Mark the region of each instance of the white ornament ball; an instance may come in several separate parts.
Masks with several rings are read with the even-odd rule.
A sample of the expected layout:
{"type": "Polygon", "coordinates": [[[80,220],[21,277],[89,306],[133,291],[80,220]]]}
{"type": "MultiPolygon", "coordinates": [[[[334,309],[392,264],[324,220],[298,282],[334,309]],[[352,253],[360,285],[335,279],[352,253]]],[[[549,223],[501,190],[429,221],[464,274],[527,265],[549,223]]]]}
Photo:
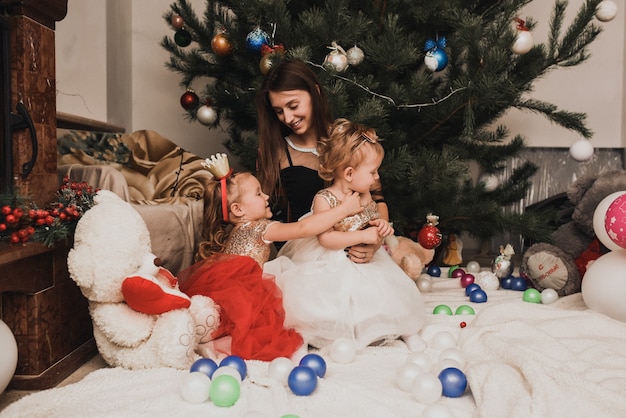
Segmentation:
{"type": "Polygon", "coordinates": [[[481,267],[479,263],[476,261],[472,261],[468,262],[465,268],[465,270],[467,273],[471,273],[473,274],[477,273],[481,271],[481,267]]]}
{"type": "Polygon", "coordinates": [[[499,180],[497,176],[493,174],[485,174],[480,177],[479,182],[484,184],[485,191],[490,192],[494,192],[492,191],[496,190],[500,183],[499,180]]]}
{"type": "Polygon", "coordinates": [[[622,322],[626,322],[626,305],[624,301],[626,298],[626,288],[623,274],[619,273],[626,271],[626,251],[622,250],[610,252],[601,256],[590,265],[585,274],[582,282],[581,291],[583,299],[587,307],[592,310],[622,322]]]}
{"type": "Polygon", "coordinates": [[[350,363],[355,359],[357,350],[356,343],[352,340],[345,338],[340,338],[335,340],[331,346],[330,355],[333,360],[338,363],[350,363]]]}
{"type": "Polygon", "coordinates": [[[483,271],[475,274],[475,278],[474,283],[478,284],[482,289],[486,291],[495,290],[499,289],[500,283],[498,276],[494,272],[488,271],[483,271]]]}
{"type": "Polygon", "coordinates": [[[430,278],[425,278],[422,274],[417,280],[416,284],[421,293],[430,293],[432,290],[432,282],[430,278]]]}
{"type": "Polygon", "coordinates": [[[353,65],[355,66],[360,64],[364,59],[364,53],[359,47],[355,46],[351,47],[353,48],[348,49],[348,51],[346,51],[347,60],[349,65],[353,65]]]}
{"type": "Polygon", "coordinates": [[[396,382],[401,389],[405,391],[410,392],[416,377],[423,373],[423,369],[415,363],[407,362],[397,369],[396,376],[396,382]]]}
{"type": "Polygon", "coordinates": [[[608,209],[615,200],[616,199],[626,193],[626,191],[618,191],[606,196],[596,207],[593,217],[593,227],[595,234],[599,241],[611,251],[622,250],[610,237],[606,231],[605,222],[606,213],[608,209]]]}
{"type": "Polygon", "coordinates": [[[412,392],[415,399],[422,404],[433,404],[441,398],[443,389],[440,379],[432,373],[423,373],[418,376],[415,379],[412,386],[412,392]]]}
{"type": "Polygon", "coordinates": [[[424,352],[415,352],[410,354],[407,358],[406,362],[413,363],[419,366],[422,370],[426,371],[430,371],[433,366],[433,362],[430,356],[424,352]]]}
{"type": "Polygon", "coordinates": [[[233,377],[240,382],[242,381],[241,373],[235,368],[231,366],[219,366],[214,372],[212,376],[212,380],[219,376],[224,375],[228,375],[233,377]]]}
{"type": "Polygon", "coordinates": [[[348,59],[345,54],[335,51],[328,54],[325,59],[324,66],[329,68],[335,71],[340,73],[346,70],[348,66],[348,59]]]}
{"type": "Polygon", "coordinates": [[[268,375],[272,378],[280,382],[285,387],[288,383],[288,379],[289,375],[295,366],[293,362],[289,358],[283,357],[278,357],[271,361],[268,367],[268,375]]]}
{"type": "Polygon", "coordinates": [[[611,0],[603,0],[598,6],[596,10],[595,16],[599,21],[603,22],[607,22],[612,20],[616,17],[617,13],[617,6],[615,2],[611,0]]]}
{"type": "Polygon", "coordinates": [[[210,125],[214,123],[217,119],[217,113],[213,107],[208,105],[203,105],[197,110],[196,117],[198,121],[204,125],[210,125]]]}
{"type": "Polygon", "coordinates": [[[572,144],[569,150],[570,156],[575,160],[579,162],[583,162],[589,160],[593,156],[594,152],[594,148],[591,144],[589,140],[584,139],[580,139],[572,144]]]}
{"type": "Polygon", "coordinates": [[[533,38],[531,32],[526,30],[519,31],[511,48],[512,52],[516,54],[521,55],[525,54],[531,50],[533,46],[533,38]]]}
{"type": "Polygon", "coordinates": [[[559,298],[558,294],[555,289],[547,288],[541,292],[541,300],[542,304],[550,304],[555,302],[559,298]]]}
{"type": "Polygon", "coordinates": [[[9,327],[0,319],[0,353],[3,353],[0,357],[0,394],[4,391],[9,384],[15,372],[18,361],[18,350],[17,343],[13,334],[9,327]]]}
{"type": "Polygon", "coordinates": [[[436,334],[432,337],[431,344],[431,348],[437,350],[441,350],[452,347],[456,346],[456,337],[449,332],[445,331],[441,331],[436,334]]]}
{"type": "Polygon", "coordinates": [[[211,380],[205,373],[197,371],[199,372],[192,372],[184,376],[180,390],[180,394],[185,401],[194,404],[203,403],[209,399],[211,380]]]}
{"type": "Polygon", "coordinates": [[[442,361],[448,359],[452,360],[457,362],[460,367],[456,367],[461,370],[465,365],[465,358],[462,352],[459,348],[455,347],[450,347],[445,349],[441,352],[439,356],[439,360],[442,361]]]}

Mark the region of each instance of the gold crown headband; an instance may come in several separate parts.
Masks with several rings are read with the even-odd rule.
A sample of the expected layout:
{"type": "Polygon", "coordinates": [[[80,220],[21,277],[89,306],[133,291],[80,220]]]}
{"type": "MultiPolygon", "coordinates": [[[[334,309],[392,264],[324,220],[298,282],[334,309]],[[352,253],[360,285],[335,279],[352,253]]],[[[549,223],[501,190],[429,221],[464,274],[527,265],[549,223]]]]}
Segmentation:
{"type": "Polygon", "coordinates": [[[203,167],[214,175],[215,179],[220,181],[221,187],[221,198],[223,218],[224,222],[228,222],[228,213],[227,190],[226,180],[232,175],[233,170],[229,166],[227,155],[223,153],[219,153],[211,156],[210,158],[206,158],[201,164],[203,167]]]}

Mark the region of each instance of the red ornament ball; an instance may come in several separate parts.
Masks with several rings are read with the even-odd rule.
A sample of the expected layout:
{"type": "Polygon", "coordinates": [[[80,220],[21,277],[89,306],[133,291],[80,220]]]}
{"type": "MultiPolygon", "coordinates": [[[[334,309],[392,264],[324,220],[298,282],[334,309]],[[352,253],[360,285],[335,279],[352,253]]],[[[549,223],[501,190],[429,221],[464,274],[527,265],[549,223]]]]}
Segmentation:
{"type": "Polygon", "coordinates": [[[426,225],[419,231],[418,236],[418,241],[423,248],[429,249],[433,249],[440,245],[442,239],[442,235],[439,229],[433,225],[426,225]]]}
{"type": "Polygon", "coordinates": [[[186,110],[190,110],[198,106],[199,102],[199,98],[196,93],[192,90],[188,90],[181,96],[180,101],[181,106],[186,110]]]}
{"type": "Polygon", "coordinates": [[[171,18],[171,22],[172,26],[176,29],[181,29],[184,25],[184,19],[179,15],[173,15],[171,18]]]}
{"type": "Polygon", "coordinates": [[[461,328],[465,328],[467,326],[466,321],[465,323],[464,321],[460,323],[460,326],[461,328]]]}
{"type": "Polygon", "coordinates": [[[224,33],[217,33],[211,41],[211,47],[213,51],[216,55],[222,56],[226,56],[230,54],[232,50],[232,45],[230,41],[224,33]]]}

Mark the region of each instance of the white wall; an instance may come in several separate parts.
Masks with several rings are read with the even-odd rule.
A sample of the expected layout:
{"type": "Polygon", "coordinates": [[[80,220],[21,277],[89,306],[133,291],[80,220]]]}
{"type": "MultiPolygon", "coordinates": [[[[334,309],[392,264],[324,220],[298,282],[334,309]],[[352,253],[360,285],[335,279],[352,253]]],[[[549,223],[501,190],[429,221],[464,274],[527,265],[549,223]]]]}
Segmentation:
{"type": "MultiPolygon", "coordinates": [[[[191,123],[185,119],[179,100],[184,91],[179,86],[179,76],[164,67],[169,55],[159,44],[163,36],[172,34],[162,17],[172,0],[69,0],[67,17],[56,25],[58,110],[123,126],[127,132],[143,129],[155,130],[190,151],[202,156],[224,151],[221,143],[225,137],[219,130],[210,130],[197,122],[191,123]]],[[[587,113],[589,127],[595,134],[592,141],[596,147],[620,148],[626,146],[626,129],[621,122],[624,111],[624,60],[625,16],[623,2],[616,1],[620,12],[613,21],[601,24],[605,30],[593,44],[589,61],[571,69],[558,69],[535,83],[533,97],[551,102],[566,110],[587,113]]],[[[531,146],[568,147],[578,138],[574,133],[550,124],[541,116],[511,110],[502,120],[510,129],[512,134],[522,134],[531,146]]],[[[535,18],[539,25],[533,32],[534,42],[546,42],[549,16],[554,1],[536,0],[526,7],[526,14],[535,18]]],[[[568,16],[572,16],[584,0],[569,0],[568,16]]],[[[206,0],[191,0],[197,13],[202,14],[206,0]]]]}

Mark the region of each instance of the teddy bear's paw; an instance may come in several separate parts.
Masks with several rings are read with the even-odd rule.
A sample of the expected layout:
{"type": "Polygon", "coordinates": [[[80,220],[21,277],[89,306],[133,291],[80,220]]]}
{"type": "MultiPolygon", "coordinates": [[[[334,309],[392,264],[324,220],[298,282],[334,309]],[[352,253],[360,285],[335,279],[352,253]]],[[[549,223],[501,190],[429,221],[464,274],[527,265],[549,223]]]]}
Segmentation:
{"type": "Polygon", "coordinates": [[[141,344],[150,337],[155,322],[155,318],[135,311],[123,303],[100,303],[90,302],[90,312],[94,328],[98,328],[103,335],[110,340],[113,344],[124,347],[135,347],[141,344]]]}

